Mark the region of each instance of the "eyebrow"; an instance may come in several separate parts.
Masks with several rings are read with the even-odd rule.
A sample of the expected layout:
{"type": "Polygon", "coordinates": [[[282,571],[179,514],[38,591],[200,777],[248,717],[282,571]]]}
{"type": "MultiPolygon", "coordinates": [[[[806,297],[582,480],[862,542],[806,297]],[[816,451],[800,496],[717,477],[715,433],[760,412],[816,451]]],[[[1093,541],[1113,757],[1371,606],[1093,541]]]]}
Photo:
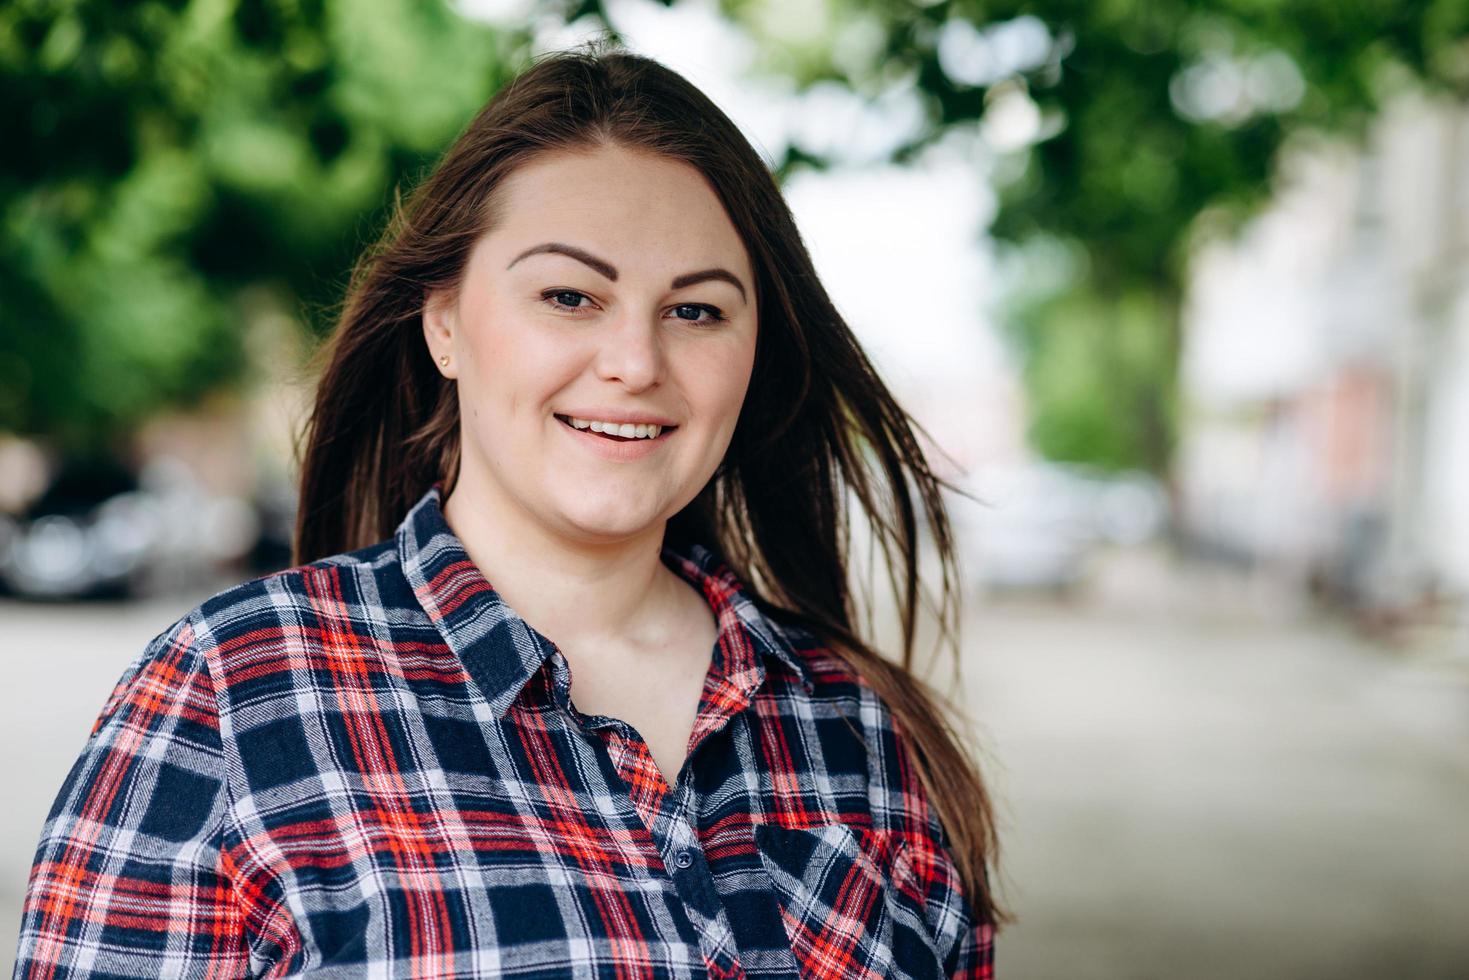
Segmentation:
{"type": "MultiPolygon", "coordinates": [[[[617,281],[619,271],[609,263],[576,246],[557,242],[546,242],[527,249],[515,257],[507,266],[507,270],[523,259],[535,254],[546,253],[562,254],[581,262],[611,281],[617,281]]],[[[679,289],[705,281],[715,280],[727,282],[738,290],[743,300],[748,300],[745,287],[739,278],[724,268],[717,267],[675,276],[670,285],[670,289],[679,289]]]]}

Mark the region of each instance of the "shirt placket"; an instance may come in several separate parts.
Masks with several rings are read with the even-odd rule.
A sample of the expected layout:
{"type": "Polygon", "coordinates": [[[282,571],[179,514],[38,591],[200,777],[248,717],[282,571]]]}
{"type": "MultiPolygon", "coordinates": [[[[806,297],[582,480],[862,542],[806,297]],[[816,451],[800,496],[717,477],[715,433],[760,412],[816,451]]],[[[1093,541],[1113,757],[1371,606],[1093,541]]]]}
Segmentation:
{"type": "Polygon", "coordinates": [[[716,656],[707,675],[686,756],[672,787],[657,766],[644,739],[629,723],[606,716],[588,716],[576,711],[570,699],[570,676],[559,650],[552,658],[552,674],[558,702],[572,715],[576,723],[599,737],[616,772],[626,785],[630,801],[647,827],[678,894],[700,938],[700,948],[710,978],[741,978],[745,976],[732,930],[696,830],[698,799],[690,772],[700,746],[725,727],[732,718],[747,707],[765,672],[752,657],[731,658],[727,651],[716,656]],[[737,658],[740,662],[732,674],[725,671],[737,658]]]}

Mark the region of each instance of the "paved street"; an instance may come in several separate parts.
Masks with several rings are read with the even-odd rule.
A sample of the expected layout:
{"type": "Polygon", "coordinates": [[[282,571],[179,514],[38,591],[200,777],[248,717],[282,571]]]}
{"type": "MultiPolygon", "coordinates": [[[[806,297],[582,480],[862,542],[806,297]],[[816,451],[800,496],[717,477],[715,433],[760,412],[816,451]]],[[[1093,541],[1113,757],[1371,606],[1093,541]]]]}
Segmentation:
{"type": "Polygon", "coordinates": [[[995,779],[1007,805],[1006,868],[1012,905],[1021,917],[997,945],[997,975],[1018,980],[1367,980],[1464,980],[1469,974],[1469,674],[1462,663],[1366,648],[1337,625],[1312,625],[1267,589],[1252,594],[1226,579],[1181,578],[1154,557],[1115,570],[1101,599],[1073,613],[1051,603],[1015,602],[975,610],[969,634],[970,690],[1000,770],[995,779]]]}
{"type": "MultiPolygon", "coordinates": [[[[1249,591],[1216,576],[1180,576],[1153,555],[1120,562],[1092,595],[1070,604],[1026,598],[971,604],[966,668],[972,705],[983,723],[1004,822],[1006,895],[1021,919],[999,938],[997,973],[1007,980],[1366,980],[1465,980],[1469,975],[1469,679],[1461,660],[1369,648],[1338,626],[1316,622],[1266,590],[1249,591]]],[[[0,691],[0,783],[11,789],[0,816],[0,911],[7,973],[31,853],[48,805],[102,701],[129,659],[193,600],[121,607],[0,605],[0,649],[11,679],[0,691]]]]}

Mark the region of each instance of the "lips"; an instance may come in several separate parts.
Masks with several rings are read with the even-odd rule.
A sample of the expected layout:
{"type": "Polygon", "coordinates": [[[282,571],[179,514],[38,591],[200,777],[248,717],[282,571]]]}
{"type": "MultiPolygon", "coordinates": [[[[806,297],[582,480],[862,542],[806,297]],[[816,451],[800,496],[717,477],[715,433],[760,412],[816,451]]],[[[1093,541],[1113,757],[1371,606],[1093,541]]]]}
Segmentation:
{"type": "Polygon", "coordinates": [[[664,445],[676,431],[677,427],[663,429],[656,438],[625,438],[578,428],[569,424],[569,420],[556,416],[566,434],[583,452],[614,464],[628,464],[657,457],[664,452],[664,445]]]}
{"type": "Polygon", "coordinates": [[[657,436],[624,436],[612,434],[604,431],[599,432],[583,427],[578,427],[571,424],[571,416],[557,413],[553,416],[565,426],[575,432],[612,442],[658,442],[675,430],[678,426],[665,423],[660,424],[661,430],[657,436]]]}

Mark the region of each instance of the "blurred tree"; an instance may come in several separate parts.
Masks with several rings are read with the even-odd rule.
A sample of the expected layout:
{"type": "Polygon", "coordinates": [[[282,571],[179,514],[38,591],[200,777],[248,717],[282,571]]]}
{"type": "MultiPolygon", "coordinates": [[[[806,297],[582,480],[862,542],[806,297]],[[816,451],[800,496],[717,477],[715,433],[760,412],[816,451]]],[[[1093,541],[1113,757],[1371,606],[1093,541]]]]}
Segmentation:
{"type": "Polygon", "coordinates": [[[164,406],[185,404],[242,378],[245,297],[262,293],[313,323],[336,300],[354,254],[375,230],[392,185],[430,163],[504,79],[529,37],[468,23],[443,3],[385,0],[368,5],[340,0],[14,0],[0,7],[0,91],[8,108],[0,170],[0,430],[43,435],[70,452],[105,453],[144,417],[164,406]]]}
{"type": "MultiPolygon", "coordinates": [[[[1301,133],[1358,134],[1387,93],[1422,81],[1462,99],[1469,96],[1469,4],[1461,0],[1207,0],[722,0],[725,11],[759,40],[764,70],[793,77],[802,86],[836,82],[867,98],[907,86],[921,102],[927,125],[892,154],[899,162],[958,129],[975,132],[993,152],[1001,205],[992,232],[1015,251],[1014,271],[1036,270],[1049,287],[1034,289],[1022,279],[1006,323],[1025,361],[1035,446],[1051,458],[1167,474],[1175,440],[1180,311],[1191,234],[1204,222],[1212,229],[1234,228],[1268,194],[1273,166],[1288,138],[1301,133]],[[1058,279],[1049,263],[1058,261],[1069,274],[1058,279]]],[[[796,146],[782,162],[782,169],[831,163],[796,146]]]]}
{"type": "MultiPolygon", "coordinates": [[[[43,434],[67,447],[97,451],[161,406],[183,404],[241,377],[243,298],[263,286],[281,304],[299,303],[318,327],[363,239],[375,230],[391,186],[426,166],[528,51],[528,34],[466,22],[441,0],[139,0],[14,0],[0,7],[0,89],[10,110],[0,174],[0,429],[43,434]]],[[[1206,215],[1214,228],[1237,224],[1268,192],[1271,167],[1292,133],[1358,131],[1398,75],[1469,94],[1469,5],[1460,0],[1307,0],[1285,5],[1248,0],[721,0],[725,12],[759,41],[763,68],[807,86],[834,81],[869,99],[907,86],[922,105],[927,125],[892,154],[901,162],[947,134],[970,129],[990,145],[1003,201],[992,231],[1013,246],[1016,298],[1007,322],[1025,359],[1036,446],[1054,458],[1167,473],[1175,435],[1179,316],[1190,235],[1206,215]]],[[[605,15],[601,0],[557,0],[562,20],[605,15]]],[[[831,162],[795,145],[778,164],[781,173],[831,162]]]]}

